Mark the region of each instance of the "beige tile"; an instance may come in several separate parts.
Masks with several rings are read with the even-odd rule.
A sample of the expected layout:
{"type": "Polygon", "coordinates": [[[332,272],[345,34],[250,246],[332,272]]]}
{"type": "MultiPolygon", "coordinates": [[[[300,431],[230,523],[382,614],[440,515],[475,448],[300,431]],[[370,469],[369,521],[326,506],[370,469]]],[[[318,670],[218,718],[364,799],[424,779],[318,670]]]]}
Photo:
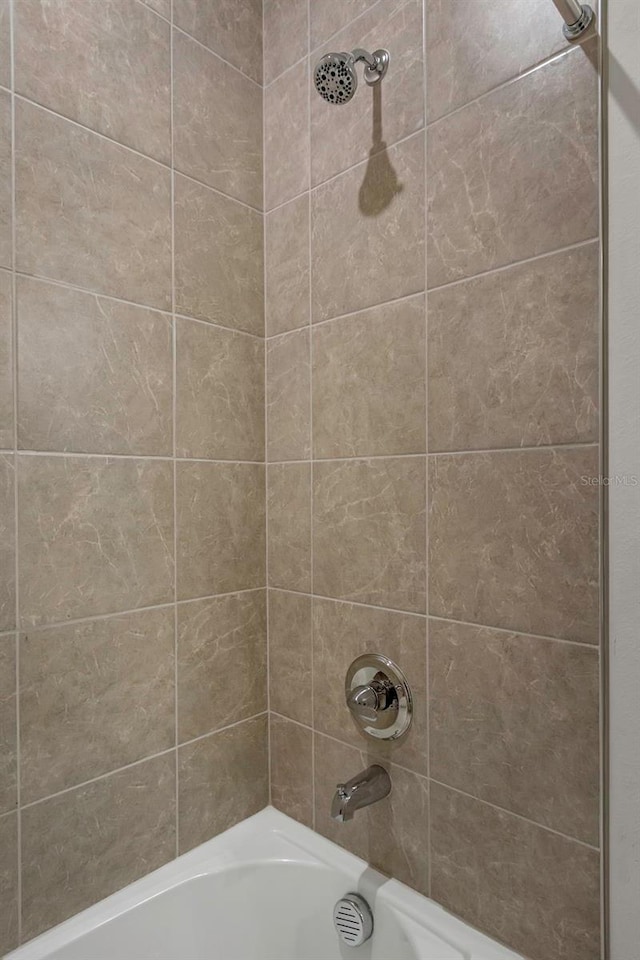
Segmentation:
{"type": "Polygon", "coordinates": [[[222,191],[257,207],[262,207],[262,89],[216,56],[188,37],[176,31],[174,38],[174,161],[177,169],[222,191]]]}
{"type": "Polygon", "coordinates": [[[218,0],[214,3],[204,3],[200,0],[174,0],[173,13],[175,24],[258,82],[262,83],[262,0],[218,0]]]}
{"type": "Polygon", "coordinates": [[[598,488],[587,481],[598,476],[597,450],[585,448],[439,456],[430,459],[429,498],[430,502],[429,537],[430,556],[429,612],[436,616],[590,643],[598,643],[598,488]]]}
{"type": "Polygon", "coordinates": [[[171,753],[144,762],[25,809],[22,814],[23,935],[27,939],[87,907],[162,865],[175,855],[175,757],[171,753]]]}
{"type": "Polygon", "coordinates": [[[267,709],[267,671],[266,598],[263,590],[180,604],[178,608],[178,722],[180,743],[255,715],[267,709]]]}
{"type": "Polygon", "coordinates": [[[269,803],[268,774],[268,727],[266,713],[179,748],[179,850],[183,853],[227,829],[236,823],[258,812],[269,803]]]}
{"type": "Polygon", "coordinates": [[[599,828],[599,670],[597,650],[586,647],[432,619],[429,626],[431,777],[578,839],[597,845],[599,828]]]}
{"type": "Polygon", "coordinates": [[[265,219],[265,293],[266,329],[269,336],[307,325],[309,321],[309,293],[310,275],[309,252],[309,198],[306,194],[269,213],[265,219]]]}
{"type": "Polygon", "coordinates": [[[12,286],[11,275],[4,271],[0,270],[0,447],[5,449],[13,447],[14,439],[13,416],[14,412],[13,391],[13,358],[12,335],[12,286]]]}
{"type": "Polygon", "coordinates": [[[428,891],[428,780],[394,765],[386,765],[392,782],[391,794],[387,798],[355,813],[354,819],[345,823],[337,823],[330,818],[331,802],[337,783],[346,781],[376,761],[365,747],[360,750],[337,742],[322,735],[315,735],[315,821],[318,832],[364,859],[375,868],[414,888],[425,895],[428,891]]]}
{"type": "Polygon", "coordinates": [[[412,298],[320,325],[313,330],[313,402],[314,456],[320,458],[350,456],[387,455],[425,452],[426,435],[425,424],[425,307],[423,294],[412,298]]]}
{"type": "Polygon", "coordinates": [[[16,92],[109,137],[166,163],[171,161],[170,50],[170,26],[135,0],[103,0],[99,3],[88,3],[84,0],[17,0],[15,7],[15,80],[16,92]]]}
{"type": "Polygon", "coordinates": [[[10,5],[9,0],[0,0],[0,85],[10,88],[11,82],[11,47],[10,24],[10,5]]]}
{"type": "Polygon", "coordinates": [[[0,817],[0,950],[2,954],[13,949],[18,946],[18,892],[19,888],[18,869],[18,816],[16,812],[0,817]]]}
{"type": "Polygon", "coordinates": [[[424,613],[426,568],[425,543],[425,458],[405,459],[357,460],[337,462],[318,462],[314,467],[314,587],[317,594],[424,613]]]}
{"type": "Polygon", "coordinates": [[[265,527],[264,466],[256,464],[177,463],[177,587],[180,600],[265,586],[265,527]]]}
{"type": "Polygon", "coordinates": [[[302,330],[269,340],[267,344],[267,408],[268,460],[273,461],[307,459],[310,455],[310,339],[308,330],[302,330]]]}
{"type": "Polygon", "coordinates": [[[376,3],[376,0],[325,0],[321,3],[315,2],[310,3],[310,9],[311,19],[310,23],[312,48],[321,43],[376,3]]]}
{"type": "Polygon", "coordinates": [[[168,602],[173,598],[173,486],[170,462],[103,458],[22,456],[19,465],[19,501],[21,614],[23,626],[59,621],[168,602]]]}
{"type": "Polygon", "coordinates": [[[11,127],[11,97],[7,91],[0,90],[0,266],[12,267],[12,231],[11,194],[12,190],[11,149],[12,136],[11,127]]]}
{"type": "Polygon", "coordinates": [[[263,7],[263,69],[264,84],[269,84],[286,69],[306,55],[308,51],[308,0],[264,0],[263,7]]]}
{"type": "Polygon", "coordinates": [[[269,465],[268,470],[268,537],[269,585],[306,592],[311,589],[311,468],[309,463],[291,463],[292,464],[269,465]]]}
{"type": "Polygon", "coordinates": [[[175,177],[175,256],[176,312],[261,335],[264,330],[263,261],[263,231],[261,214],[233,200],[180,176],[175,177]]]}
{"type": "Polygon", "coordinates": [[[12,810],[17,804],[17,744],[16,695],[16,637],[12,634],[0,637],[0,814],[12,810]]]}
{"type": "Polygon", "coordinates": [[[16,252],[18,268],[27,273],[42,275],[135,302],[163,308],[171,308],[171,245],[170,172],[157,164],[24,101],[16,101],[16,252]]]}
{"type": "Polygon", "coordinates": [[[24,803],[42,798],[172,747],[175,743],[174,618],[172,609],[166,608],[26,633],[20,637],[20,704],[21,798],[24,803]]]}
{"type": "Polygon", "coordinates": [[[312,723],[312,639],[311,598],[293,593],[269,590],[269,663],[270,707],[275,712],[308,725],[312,723]]]}
{"type": "Polygon", "coordinates": [[[598,161],[597,72],[583,48],[575,50],[430,127],[427,158],[429,287],[436,286],[596,236],[598,228],[598,161]],[[573,170],[570,179],[564,175],[568,165],[573,170]]]}
{"type": "Polygon", "coordinates": [[[176,445],[177,456],[217,459],[262,460],[264,456],[264,345],[262,341],[244,334],[185,319],[177,319],[176,445]]]}
{"type": "Polygon", "coordinates": [[[357,166],[312,192],[311,220],[312,240],[312,307],[314,320],[322,320],[420,291],[424,288],[424,137],[420,133],[399,145],[375,154],[366,164],[357,166]]]}
{"type": "Polygon", "coordinates": [[[357,48],[364,48],[370,51],[383,47],[390,51],[390,66],[382,84],[372,88],[367,87],[363,74],[364,64],[357,64],[358,87],[352,100],[338,108],[326,102],[313,90],[311,101],[311,182],[316,184],[367,158],[372,154],[421,129],[424,123],[424,98],[422,0],[380,0],[374,7],[324,45],[312,58],[313,67],[321,55],[332,50],[347,51],[357,48]]]}
{"type": "Polygon", "coordinates": [[[393,761],[424,775],[428,772],[426,623],[425,618],[329,600],[313,599],[313,651],[314,677],[323,679],[314,688],[314,724],[318,731],[366,750],[382,759],[393,761]],[[345,701],[344,682],[351,661],[365,653],[379,653],[393,660],[405,674],[413,695],[413,717],[410,731],[398,741],[374,741],[365,735],[351,716],[345,701]]]}
{"type": "Polygon", "coordinates": [[[575,250],[559,253],[430,293],[428,298],[429,334],[428,365],[429,403],[429,451],[456,450],[594,441],[598,438],[599,346],[599,286],[598,243],[575,250]]]}
{"type": "Polygon", "coordinates": [[[271,714],[270,719],[271,801],[274,807],[310,828],[313,824],[313,736],[312,731],[284,718],[271,714]]]}
{"type": "Polygon", "coordinates": [[[15,508],[14,504],[15,488],[15,473],[13,457],[8,455],[0,455],[0,631],[8,631],[16,626],[15,539],[15,508]]]}
{"type": "Polygon", "coordinates": [[[431,787],[431,878],[433,898],[468,922],[535,960],[597,960],[600,956],[599,929],[599,852],[433,783],[431,787]]]}
{"type": "Polygon", "coordinates": [[[18,277],[18,348],[19,366],[18,439],[22,449],[146,455],[172,455],[172,334],[170,317],[156,312],[36,280],[18,277]]]}
{"type": "Polygon", "coordinates": [[[171,19],[171,6],[172,0],[143,0],[148,7],[167,19],[171,19]]]}
{"type": "Polygon", "coordinates": [[[307,189],[309,184],[309,68],[306,60],[288,71],[265,90],[264,95],[265,208],[268,210],[293,198],[307,189]]]}

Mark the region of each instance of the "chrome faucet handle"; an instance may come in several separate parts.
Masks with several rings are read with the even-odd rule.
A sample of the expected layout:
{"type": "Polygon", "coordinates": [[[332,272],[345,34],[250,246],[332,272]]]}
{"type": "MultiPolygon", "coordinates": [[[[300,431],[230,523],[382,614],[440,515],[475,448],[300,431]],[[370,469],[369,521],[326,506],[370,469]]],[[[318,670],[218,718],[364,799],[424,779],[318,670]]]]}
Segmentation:
{"type": "Polygon", "coordinates": [[[348,669],[345,685],[345,698],[347,706],[356,722],[367,734],[379,739],[395,739],[405,733],[411,723],[412,705],[411,693],[407,681],[398,667],[391,661],[381,655],[367,654],[356,659],[348,669]]]}
{"type": "Polygon", "coordinates": [[[350,710],[357,718],[370,723],[376,723],[378,711],[381,707],[379,694],[372,683],[368,685],[359,685],[350,692],[347,698],[347,705],[350,710]]]}

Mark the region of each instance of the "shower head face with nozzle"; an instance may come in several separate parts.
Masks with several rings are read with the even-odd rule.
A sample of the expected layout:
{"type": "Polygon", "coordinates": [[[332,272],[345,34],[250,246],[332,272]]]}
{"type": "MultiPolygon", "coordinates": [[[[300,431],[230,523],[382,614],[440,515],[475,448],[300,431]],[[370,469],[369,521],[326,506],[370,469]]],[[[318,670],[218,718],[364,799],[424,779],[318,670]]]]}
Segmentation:
{"type": "Polygon", "coordinates": [[[357,75],[353,56],[348,53],[329,53],[321,58],[314,70],[314,81],[317,92],[328,102],[335,104],[343,104],[351,100],[357,89],[357,75]]]}

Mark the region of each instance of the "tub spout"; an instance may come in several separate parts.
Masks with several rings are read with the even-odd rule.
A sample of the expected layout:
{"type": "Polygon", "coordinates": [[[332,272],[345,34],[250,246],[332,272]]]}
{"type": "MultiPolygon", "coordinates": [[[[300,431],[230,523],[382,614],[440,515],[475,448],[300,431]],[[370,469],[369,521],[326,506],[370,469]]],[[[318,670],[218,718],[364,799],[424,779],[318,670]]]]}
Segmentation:
{"type": "Polygon", "coordinates": [[[363,771],[344,784],[338,784],[332,801],[331,812],[332,819],[341,822],[350,821],[357,810],[370,805],[388,796],[391,790],[391,781],[387,772],[382,766],[375,764],[363,771]]]}

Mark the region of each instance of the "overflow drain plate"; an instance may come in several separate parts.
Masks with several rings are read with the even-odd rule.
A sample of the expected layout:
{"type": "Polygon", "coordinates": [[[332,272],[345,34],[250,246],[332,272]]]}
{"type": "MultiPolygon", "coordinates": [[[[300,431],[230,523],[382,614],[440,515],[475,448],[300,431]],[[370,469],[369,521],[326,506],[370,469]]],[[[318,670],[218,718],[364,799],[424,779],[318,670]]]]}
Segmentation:
{"type": "Polygon", "coordinates": [[[342,942],[346,945],[353,947],[358,947],[368,940],[373,934],[373,914],[366,900],[356,893],[348,893],[335,904],[333,915],[335,928],[342,942]]]}

